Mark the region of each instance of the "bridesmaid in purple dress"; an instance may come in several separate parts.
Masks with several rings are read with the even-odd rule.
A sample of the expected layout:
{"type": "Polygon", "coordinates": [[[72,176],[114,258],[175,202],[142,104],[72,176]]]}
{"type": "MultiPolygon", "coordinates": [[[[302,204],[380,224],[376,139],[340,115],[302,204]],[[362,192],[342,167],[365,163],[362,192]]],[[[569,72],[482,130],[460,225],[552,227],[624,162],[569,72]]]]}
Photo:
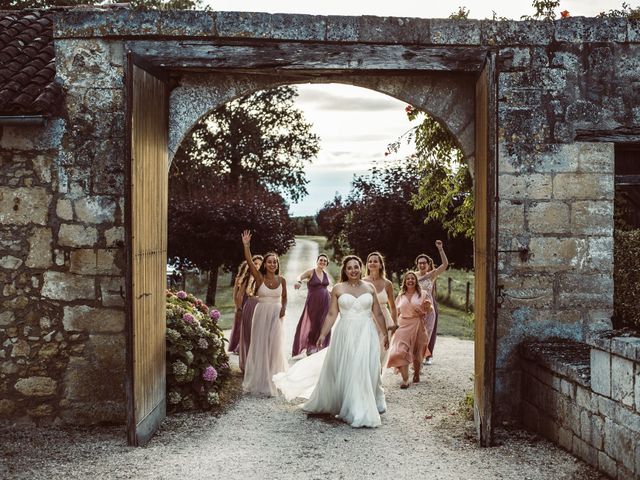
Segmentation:
{"type": "MultiPolygon", "coordinates": [[[[239,367],[243,373],[250,344],[253,313],[257,304],[257,298],[255,295],[255,280],[248,270],[242,283],[244,291],[240,309],[240,317],[241,315],[239,342],[238,348],[239,352],[239,367]]],[[[263,261],[262,255],[253,255],[252,260],[254,265],[259,269],[263,261]]]]}
{"type": "MultiPolygon", "coordinates": [[[[320,254],[317,258],[317,263],[315,268],[307,270],[298,277],[294,288],[299,289],[303,280],[307,280],[308,293],[304,309],[298,323],[293,343],[292,354],[293,357],[297,356],[306,350],[307,356],[318,350],[316,346],[324,320],[328,312],[330,299],[330,295],[328,288],[330,282],[327,274],[325,270],[328,265],[329,259],[325,254],[320,254]]],[[[330,332],[325,339],[321,348],[328,347],[330,340],[330,332]]]]}
{"type": "Polygon", "coordinates": [[[244,300],[244,291],[246,287],[246,281],[248,277],[248,266],[246,261],[243,261],[238,268],[238,272],[234,281],[233,298],[235,306],[235,314],[234,321],[230,335],[228,351],[237,355],[239,352],[239,347],[241,324],[241,319],[242,307],[244,300]]]}

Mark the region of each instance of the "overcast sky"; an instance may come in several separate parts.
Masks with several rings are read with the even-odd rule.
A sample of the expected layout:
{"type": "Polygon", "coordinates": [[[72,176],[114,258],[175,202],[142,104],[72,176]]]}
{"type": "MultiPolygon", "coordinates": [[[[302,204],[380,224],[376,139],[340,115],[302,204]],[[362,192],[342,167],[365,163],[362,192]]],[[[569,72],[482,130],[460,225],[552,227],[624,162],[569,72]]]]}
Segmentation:
{"type": "MultiPolygon", "coordinates": [[[[298,204],[291,205],[290,211],[293,216],[312,215],[338,192],[345,196],[348,192],[353,174],[364,173],[374,161],[383,161],[387,144],[394,141],[411,127],[404,112],[406,104],[390,97],[367,89],[336,84],[324,85],[299,85],[298,106],[304,110],[306,118],[314,124],[314,130],[321,138],[321,151],[317,159],[307,170],[309,196],[298,204]]],[[[516,19],[534,13],[531,0],[459,0],[451,2],[392,0],[378,1],[324,0],[313,2],[298,0],[219,0],[207,2],[213,9],[223,11],[249,11],[275,13],[398,16],[430,18],[446,18],[462,4],[470,10],[470,18],[478,19],[491,18],[494,11],[499,16],[516,19]]],[[[568,10],[572,16],[594,16],[603,11],[621,8],[622,0],[561,0],[559,11],[568,10]]],[[[400,153],[408,153],[411,147],[405,147],[400,153]]],[[[628,1],[634,7],[638,1],[628,1]]]]}

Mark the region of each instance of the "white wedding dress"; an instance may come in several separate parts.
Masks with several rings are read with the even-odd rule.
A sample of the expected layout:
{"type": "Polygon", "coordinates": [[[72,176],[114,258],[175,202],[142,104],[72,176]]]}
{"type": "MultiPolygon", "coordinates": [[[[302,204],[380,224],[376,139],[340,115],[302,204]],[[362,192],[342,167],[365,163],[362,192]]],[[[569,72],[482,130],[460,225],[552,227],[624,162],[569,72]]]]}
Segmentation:
{"type": "Polygon", "coordinates": [[[286,372],[277,374],[272,378],[275,384],[288,400],[299,398],[309,398],[302,406],[304,412],[318,414],[325,413],[332,414],[354,427],[378,427],[381,423],[380,416],[386,409],[386,405],[381,377],[380,350],[380,342],[372,315],[373,298],[371,293],[364,293],[357,297],[344,292],[338,299],[340,316],[333,330],[330,346],[299,361],[286,372]]]}

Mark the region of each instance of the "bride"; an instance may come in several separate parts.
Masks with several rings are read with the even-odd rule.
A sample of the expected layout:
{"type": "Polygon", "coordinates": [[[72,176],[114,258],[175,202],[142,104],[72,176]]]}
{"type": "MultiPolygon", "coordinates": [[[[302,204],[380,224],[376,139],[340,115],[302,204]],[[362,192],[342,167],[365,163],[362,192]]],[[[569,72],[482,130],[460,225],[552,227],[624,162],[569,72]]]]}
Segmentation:
{"type": "Polygon", "coordinates": [[[372,285],[361,280],[362,262],[359,257],[351,255],[344,258],[341,271],[341,282],[336,284],[332,291],[329,310],[317,342],[318,346],[322,345],[340,313],[340,320],[332,333],[332,339],[329,347],[301,360],[287,371],[273,376],[274,383],[289,401],[295,398],[309,398],[301,407],[305,412],[315,414],[332,414],[354,427],[378,427],[381,423],[380,416],[387,408],[381,383],[380,344],[379,331],[384,339],[384,347],[388,348],[389,340],[383,315],[372,285]]]}

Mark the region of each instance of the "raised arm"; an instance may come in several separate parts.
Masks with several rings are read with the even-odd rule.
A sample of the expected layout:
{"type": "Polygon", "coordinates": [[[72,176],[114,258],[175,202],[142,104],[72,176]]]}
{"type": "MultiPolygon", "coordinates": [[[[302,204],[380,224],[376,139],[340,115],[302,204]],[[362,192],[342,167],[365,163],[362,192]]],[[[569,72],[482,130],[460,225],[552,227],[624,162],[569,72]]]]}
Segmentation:
{"type": "Polygon", "coordinates": [[[301,274],[297,277],[296,278],[296,283],[293,285],[296,290],[300,288],[302,281],[309,279],[310,279],[313,272],[313,269],[309,269],[301,274]]]}
{"type": "Polygon", "coordinates": [[[437,268],[432,271],[428,273],[428,276],[434,279],[448,268],[449,263],[446,255],[443,248],[443,244],[441,240],[437,240],[435,243],[440,255],[441,263],[437,268]]]}
{"type": "Polygon", "coordinates": [[[241,235],[243,246],[244,252],[244,256],[247,263],[252,276],[256,279],[257,284],[256,287],[256,291],[259,285],[262,281],[262,275],[259,271],[255,265],[252,260],[252,255],[250,250],[250,246],[251,234],[249,230],[245,230],[241,235]]]}
{"type": "Polygon", "coordinates": [[[281,308],[279,317],[280,319],[284,318],[286,310],[287,304],[287,294],[286,281],[284,277],[280,276],[280,282],[282,286],[281,303],[281,308]]]}
{"type": "Polygon", "coordinates": [[[324,343],[325,338],[333,326],[337,318],[338,313],[339,313],[337,289],[335,287],[331,293],[329,309],[322,326],[320,334],[316,345],[320,350],[324,343]]]}

